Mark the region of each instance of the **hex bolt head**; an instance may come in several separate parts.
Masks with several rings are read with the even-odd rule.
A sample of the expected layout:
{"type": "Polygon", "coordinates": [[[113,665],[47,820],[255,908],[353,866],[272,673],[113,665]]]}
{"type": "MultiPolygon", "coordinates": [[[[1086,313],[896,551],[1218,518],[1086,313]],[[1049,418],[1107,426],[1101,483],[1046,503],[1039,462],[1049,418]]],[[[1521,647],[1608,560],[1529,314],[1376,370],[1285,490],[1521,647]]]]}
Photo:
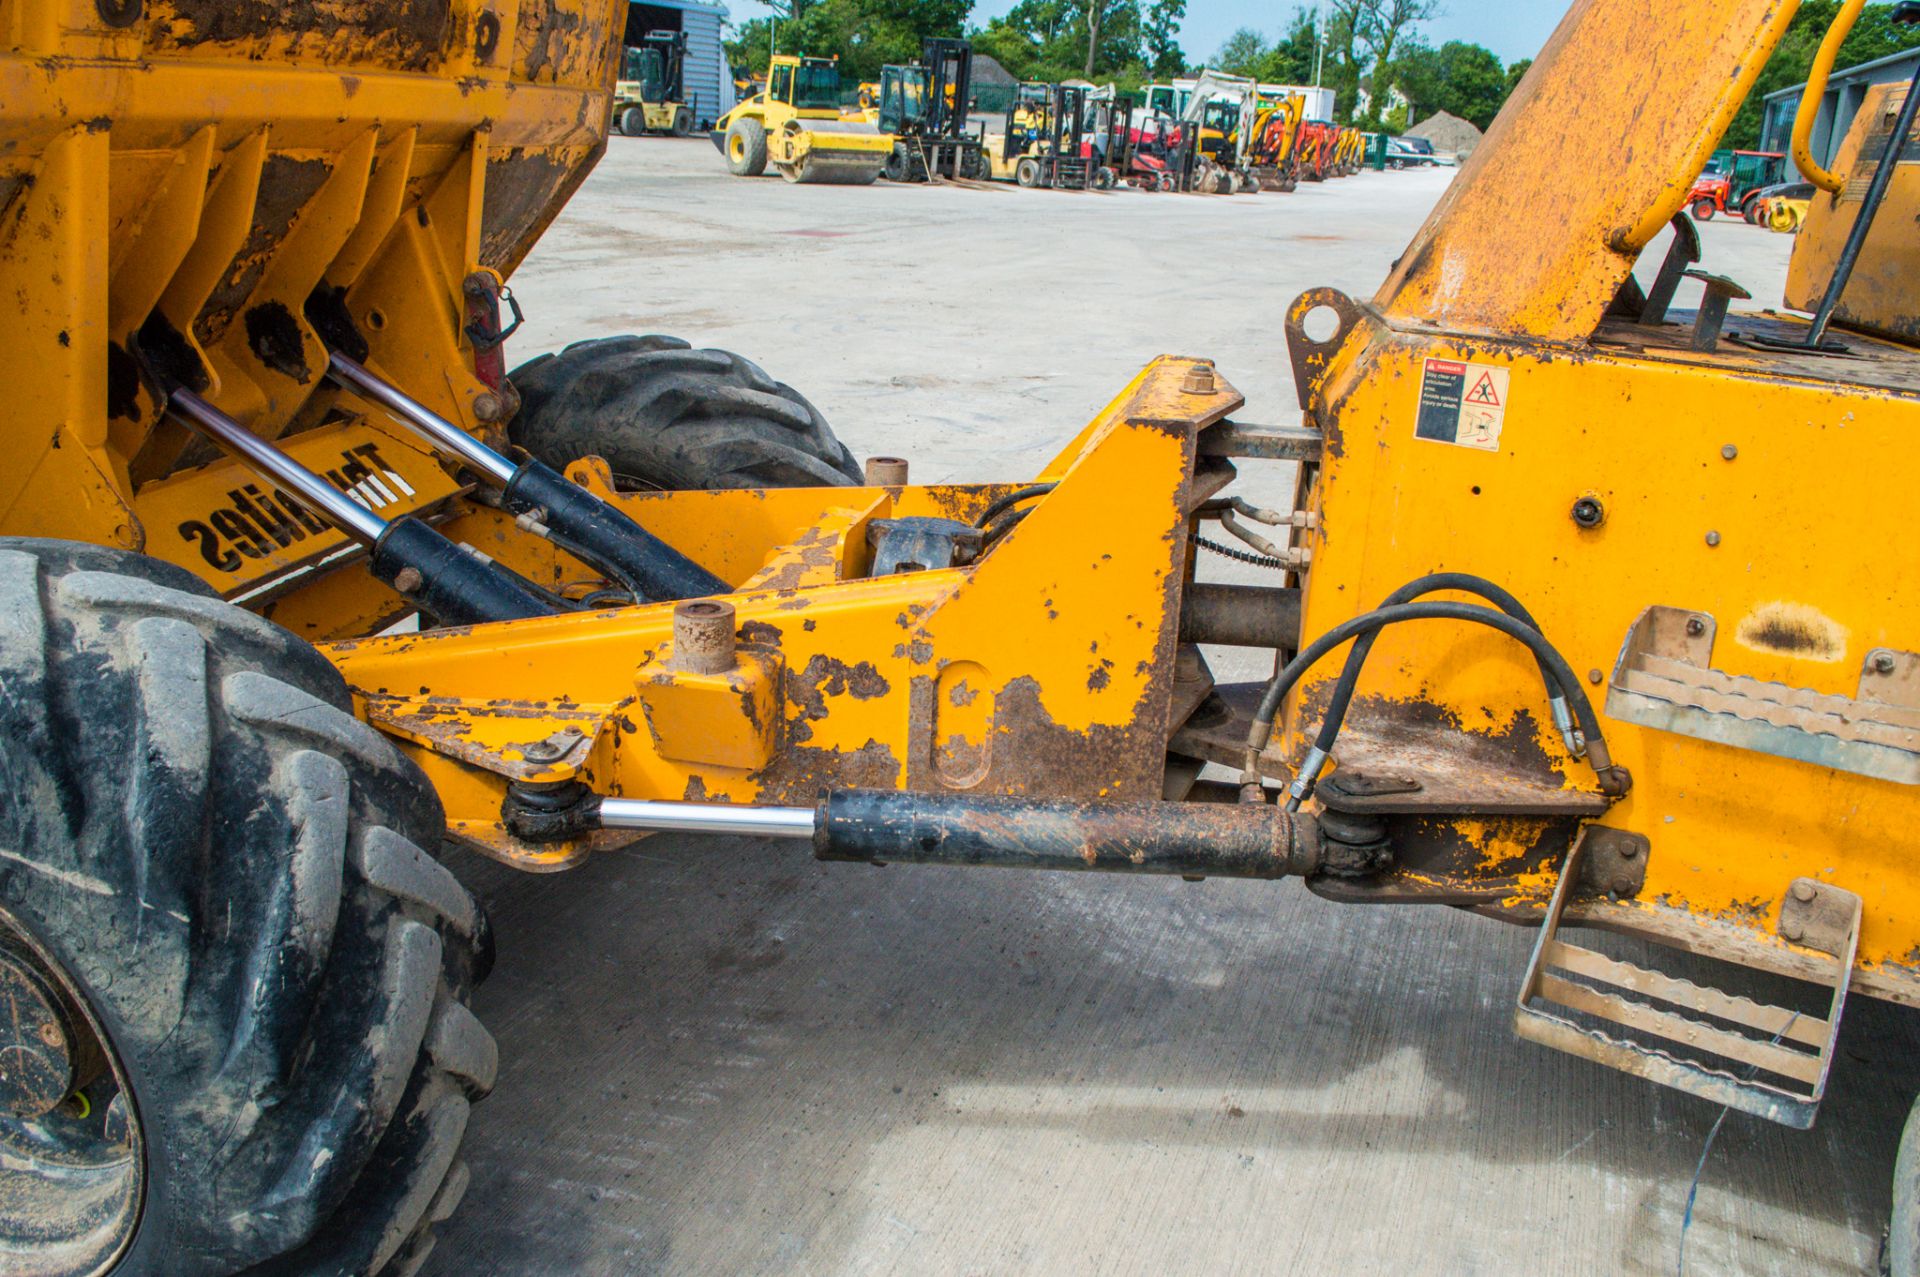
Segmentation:
{"type": "Polygon", "coordinates": [[[1196,363],[1190,366],[1183,380],[1181,387],[1182,391],[1189,394],[1214,394],[1217,388],[1214,370],[1210,364],[1196,363]]]}
{"type": "Polygon", "coordinates": [[[690,673],[717,674],[733,669],[736,663],[737,640],[733,605],[719,600],[701,599],[682,602],[675,607],[670,668],[690,673]]]}
{"type": "Polygon", "coordinates": [[[1710,547],[1717,547],[1721,541],[1721,535],[1716,531],[1708,531],[1705,537],[1705,543],[1710,547]]]}
{"type": "Polygon", "coordinates": [[[1596,686],[1603,682],[1604,676],[1603,671],[1598,668],[1592,668],[1588,671],[1587,678],[1589,683],[1596,686]]]}
{"type": "Polygon", "coordinates": [[[1738,448],[1732,444],[1725,444],[1720,450],[1722,458],[1728,461],[1734,460],[1738,454],[1738,448]]]}
{"type": "Polygon", "coordinates": [[[1802,925],[1796,920],[1785,920],[1781,923],[1780,930],[1781,934],[1790,941],[1799,941],[1804,933],[1802,925]]]}
{"type": "Polygon", "coordinates": [[[1705,633],[1705,622],[1700,618],[1696,616],[1688,618],[1685,625],[1686,633],[1692,637],[1698,637],[1705,633]]]}
{"type": "Polygon", "coordinates": [[[1632,894],[1635,889],[1632,879],[1624,876],[1614,878],[1612,885],[1612,889],[1615,894],[1624,896],[1632,894]]]}
{"type": "Polygon", "coordinates": [[[1792,888],[1792,894],[1794,899],[1802,903],[1809,903],[1813,901],[1817,893],[1816,889],[1813,884],[1803,881],[1795,883],[1792,888]]]}
{"type": "Polygon", "coordinates": [[[1883,651],[1875,654],[1872,659],[1871,667],[1874,672],[1881,675],[1890,675],[1894,673],[1897,667],[1897,660],[1893,653],[1883,651]]]}
{"type": "Polygon", "coordinates": [[[1584,529],[1591,529],[1599,526],[1606,520],[1604,505],[1595,497],[1588,496],[1579,498],[1572,506],[1571,517],[1576,525],[1584,529]]]}
{"type": "Polygon", "coordinates": [[[908,483],[909,463],[905,458],[887,456],[877,456],[866,459],[864,470],[866,486],[903,486],[908,483]]]}
{"type": "Polygon", "coordinates": [[[1617,854],[1623,859],[1628,860],[1637,859],[1640,849],[1637,844],[1628,842],[1623,844],[1619,849],[1617,854]]]}

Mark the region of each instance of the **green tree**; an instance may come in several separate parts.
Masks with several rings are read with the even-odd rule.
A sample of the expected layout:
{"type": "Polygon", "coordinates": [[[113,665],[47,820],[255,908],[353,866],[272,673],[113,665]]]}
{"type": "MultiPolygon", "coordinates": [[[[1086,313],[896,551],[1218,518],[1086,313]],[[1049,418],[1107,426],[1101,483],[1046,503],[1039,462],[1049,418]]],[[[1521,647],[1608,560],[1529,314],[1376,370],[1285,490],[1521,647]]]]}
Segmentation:
{"type": "MultiPolygon", "coordinates": [[[[1361,123],[1376,127],[1393,82],[1394,55],[1401,50],[1403,37],[1412,35],[1416,25],[1439,13],[1439,0],[1331,0],[1330,48],[1339,52],[1337,68],[1340,83],[1351,85],[1356,95],[1361,80],[1366,77],[1375,90],[1370,93],[1370,118],[1361,123]]],[[[1351,113],[1354,97],[1348,97],[1347,112],[1351,113]]]]}
{"type": "Polygon", "coordinates": [[[1186,13],[1186,0],[1152,0],[1142,14],[1142,51],[1146,61],[1143,78],[1165,80],[1184,75],[1188,69],[1183,51],[1178,41],[1179,30],[1186,13]]]}
{"type": "Polygon", "coordinates": [[[876,80],[883,64],[912,62],[919,56],[921,36],[959,36],[963,31],[969,0],[791,0],[799,15],[778,19],[757,19],[736,27],[725,47],[731,64],[754,73],[763,73],[777,41],[778,52],[839,57],[843,84],[876,80]]]}
{"type": "MultiPolygon", "coordinates": [[[[1727,131],[1725,145],[1748,150],[1760,144],[1762,102],[1767,94],[1806,81],[1815,55],[1839,7],[1839,0],[1805,0],[1727,131]]],[[[1838,54],[1834,67],[1842,69],[1920,45],[1920,27],[1903,26],[1891,22],[1892,3],[1874,3],[1866,6],[1838,54]]]]}
{"type": "Polygon", "coordinates": [[[1260,78],[1268,82],[1310,86],[1314,79],[1317,44],[1315,14],[1305,9],[1296,7],[1282,36],[1272,48],[1260,78]]]}
{"type": "Polygon", "coordinates": [[[1312,83],[1316,50],[1316,38],[1313,13],[1296,6],[1286,28],[1277,41],[1270,43],[1265,35],[1252,28],[1240,28],[1231,35],[1208,65],[1226,72],[1254,77],[1264,82],[1301,85],[1312,83]]]}
{"type": "Polygon", "coordinates": [[[1235,75],[1261,76],[1274,50],[1266,38],[1253,28],[1241,27],[1232,33],[1208,65],[1213,68],[1235,75]]]}
{"type": "Polygon", "coordinates": [[[1122,81],[1130,75],[1144,75],[1148,57],[1145,38],[1152,11],[1143,16],[1139,0],[1021,0],[1012,10],[972,33],[976,49],[992,56],[1020,80],[1059,80],[1079,77],[1122,81]]]}
{"type": "Polygon", "coordinates": [[[1506,95],[1510,97],[1532,65],[1532,58],[1517,60],[1508,66],[1506,72],[1506,95]]]}

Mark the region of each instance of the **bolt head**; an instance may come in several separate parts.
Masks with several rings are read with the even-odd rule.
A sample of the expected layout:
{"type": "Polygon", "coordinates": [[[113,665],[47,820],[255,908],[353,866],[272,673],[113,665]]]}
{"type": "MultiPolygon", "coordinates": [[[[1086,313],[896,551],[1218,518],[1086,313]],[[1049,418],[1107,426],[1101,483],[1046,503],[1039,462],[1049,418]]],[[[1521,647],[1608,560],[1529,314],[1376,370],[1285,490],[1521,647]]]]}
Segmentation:
{"type": "Polygon", "coordinates": [[[1736,446],[1732,444],[1726,444],[1720,449],[1723,459],[1730,461],[1736,458],[1738,454],[1738,450],[1736,446]]]}
{"type": "Polygon", "coordinates": [[[1187,393],[1196,394],[1213,394],[1216,389],[1214,369],[1208,364],[1197,363],[1189,366],[1182,384],[1182,390],[1187,393]]]}
{"type": "Polygon", "coordinates": [[[1687,634],[1692,637],[1698,637],[1704,634],[1706,626],[1703,620],[1698,617],[1689,617],[1685,626],[1687,634]]]}
{"type": "Polygon", "coordinates": [[[392,584],[397,591],[403,594],[411,594],[419,590],[424,583],[423,575],[417,568],[407,566],[401,568],[396,574],[392,584]]]}
{"type": "Polygon", "coordinates": [[[472,401],[472,411],[479,421],[490,423],[499,421],[505,414],[505,403],[500,396],[490,391],[484,391],[477,394],[472,401]]]}
{"type": "Polygon", "coordinates": [[[1635,889],[1632,879],[1624,876],[1613,878],[1612,889],[1615,894],[1622,895],[1631,895],[1635,889]]]}
{"type": "Polygon", "coordinates": [[[1790,941],[1799,941],[1804,933],[1802,925],[1796,920],[1787,920],[1782,922],[1780,929],[1782,935],[1790,941]]]}
{"type": "Polygon", "coordinates": [[[1603,680],[1604,676],[1603,671],[1598,668],[1591,668],[1588,672],[1587,677],[1590,684],[1598,686],[1603,680]]]}
{"type": "Polygon", "coordinates": [[[46,1021],[39,1027],[38,1034],[41,1041],[49,1047],[59,1048],[65,1045],[64,1035],[58,1023],[51,1021],[46,1021]]]}
{"type": "Polygon", "coordinates": [[[1817,893],[1813,884],[1802,881],[1794,884],[1792,888],[1792,896],[1801,903],[1809,903],[1814,900],[1817,893]]]}
{"type": "Polygon", "coordinates": [[[1717,547],[1721,541],[1721,535],[1716,531],[1709,531],[1705,537],[1705,543],[1710,547],[1717,547]]]}
{"type": "Polygon", "coordinates": [[[1628,860],[1637,859],[1640,849],[1636,843],[1627,843],[1620,847],[1617,854],[1623,859],[1628,860]]]}
{"type": "Polygon", "coordinates": [[[1890,675],[1894,673],[1897,667],[1897,660],[1891,652],[1880,652],[1875,654],[1872,660],[1872,668],[1874,672],[1883,675],[1890,675]]]}

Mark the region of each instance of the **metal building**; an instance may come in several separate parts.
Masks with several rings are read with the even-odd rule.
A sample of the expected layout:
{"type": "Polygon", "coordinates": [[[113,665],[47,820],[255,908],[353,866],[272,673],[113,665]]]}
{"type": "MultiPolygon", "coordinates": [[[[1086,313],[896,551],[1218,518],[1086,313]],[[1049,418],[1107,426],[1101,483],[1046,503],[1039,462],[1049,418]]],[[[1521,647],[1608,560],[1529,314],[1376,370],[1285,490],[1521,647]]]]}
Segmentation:
{"type": "MultiPolygon", "coordinates": [[[[1869,87],[1883,82],[1909,83],[1920,63],[1920,47],[1833,72],[1812,134],[1811,151],[1820,164],[1830,165],[1869,87]]],[[[1795,117],[1805,83],[1768,94],[1763,100],[1760,150],[1789,152],[1795,117]]]]}
{"type": "Polygon", "coordinates": [[[650,0],[646,3],[630,3],[627,21],[626,42],[634,46],[651,30],[684,31],[688,38],[683,82],[689,105],[693,108],[696,130],[703,133],[736,102],[733,80],[722,42],[722,29],[730,15],[725,5],[711,0],[650,0]]]}

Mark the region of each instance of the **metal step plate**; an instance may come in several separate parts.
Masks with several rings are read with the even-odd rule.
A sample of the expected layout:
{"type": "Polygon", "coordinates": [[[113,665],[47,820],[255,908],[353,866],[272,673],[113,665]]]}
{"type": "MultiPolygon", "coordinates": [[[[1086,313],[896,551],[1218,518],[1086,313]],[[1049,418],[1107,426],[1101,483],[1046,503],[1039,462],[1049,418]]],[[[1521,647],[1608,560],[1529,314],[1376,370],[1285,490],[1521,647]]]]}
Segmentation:
{"type": "Polygon", "coordinates": [[[1515,1027],[1518,1036],[1801,1130],[1811,1126],[1825,1089],[1856,954],[1861,915],[1860,897],[1828,883],[1801,878],[1789,886],[1781,914],[1780,931],[1789,941],[1830,954],[1833,960],[1830,1006],[1825,1018],[1727,993],[1566,943],[1558,937],[1561,919],[1572,885],[1582,880],[1580,859],[1589,849],[1585,833],[1570,853],[1529,963],[1516,1008],[1515,1027]]]}
{"type": "Polygon", "coordinates": [[[1707,613],[1655,605],[1642,613],[1628,634],[1609,683],[1605,710],[1610,717],[1643,726],[1903,784],[1920,784],[1920,655],[1884,648],[1868,652],[1855,697],[1826,694],[1718,671],[1709,666],[1716,626],[1707,613]]]}

